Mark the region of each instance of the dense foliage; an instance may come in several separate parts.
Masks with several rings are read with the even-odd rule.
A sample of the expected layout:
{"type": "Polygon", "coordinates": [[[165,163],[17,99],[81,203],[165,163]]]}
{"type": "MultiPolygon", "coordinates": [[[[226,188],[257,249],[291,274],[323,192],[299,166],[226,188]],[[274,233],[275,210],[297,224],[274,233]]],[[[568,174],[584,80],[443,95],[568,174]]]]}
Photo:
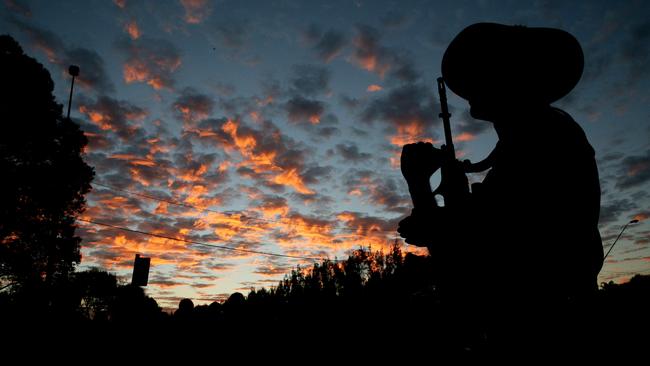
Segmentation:
{"type": "Polygon", "coordinates": [[[0,290],[12,293],[15,300],[40,309],[44,312],[54,310],[57,306],[57,288],[65,285],[76,264],[80,262],[80,238],[75,235],[75,217],[83,211],[85,204],[84,194],[90,190],[90,183],[94,174],[93,169],[84,162],[82,153],[87,141],[79,126],[62,115],[62,106],[57,103],[53,95],[54,85],[47,70],[34,59],[26,55],[14,38],[0,35],[0,69],[2,84],[0,91],[0,171],[3,177],[3,186],[0,192],[0,290]]]}

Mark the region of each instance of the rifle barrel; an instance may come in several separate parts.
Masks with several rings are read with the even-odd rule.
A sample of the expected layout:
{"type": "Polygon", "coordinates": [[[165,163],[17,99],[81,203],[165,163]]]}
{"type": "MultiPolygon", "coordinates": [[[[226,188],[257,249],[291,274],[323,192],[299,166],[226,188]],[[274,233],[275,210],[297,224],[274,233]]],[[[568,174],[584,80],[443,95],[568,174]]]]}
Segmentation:
{"type": "Polygon", "coordinates": [[[450,124],[450,120],[451,114],[449,113],[447,101],[446,90],[443,77],[437,78],[438,90],[439,95],[440,99],[441,112],[438,116],[443,119],[443,123],[445,138],[445,142],[447,149],[452,157],[455,158],[455,149],[453,143],[450,124]]]}

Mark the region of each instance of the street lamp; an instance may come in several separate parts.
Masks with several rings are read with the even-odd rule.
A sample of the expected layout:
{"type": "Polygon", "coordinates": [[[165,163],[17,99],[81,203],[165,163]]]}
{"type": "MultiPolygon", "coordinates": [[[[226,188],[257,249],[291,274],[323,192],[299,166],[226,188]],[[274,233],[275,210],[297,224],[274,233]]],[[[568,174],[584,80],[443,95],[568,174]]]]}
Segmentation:
{"type": "Polygon", "coordinates": [[[71,118],[70,117],[71,101],[72,101],[73,89],[74,85],[75,77],[79,75],[80,70],[79,66],[74,65],[70,65],[68,70],[70,75],[72,76],[72,80],[70,92],[68,108],[67,115],[67,119],[71,118]]]}
{"type": "Polygon", "coordinates": [[[634,219],[630,221],[624,226],[614,242],[604,257],[603,260],[605,260],[612,250],[614,246],[623,233],[627,227],[628,225],[637,223],[640,220],[634,219]]]}

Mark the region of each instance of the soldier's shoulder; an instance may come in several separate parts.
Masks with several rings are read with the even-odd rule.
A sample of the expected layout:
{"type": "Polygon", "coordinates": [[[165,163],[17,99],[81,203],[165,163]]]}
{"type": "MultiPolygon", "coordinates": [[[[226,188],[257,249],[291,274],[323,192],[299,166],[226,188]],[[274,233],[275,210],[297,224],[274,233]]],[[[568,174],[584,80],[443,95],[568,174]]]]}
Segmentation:
{"type": "Polygon", "coordinates": [[[552,108],[550,115],[552,125],[555,130],[554,133],[557,138],[557,142],[565,144],[574,149],[583,151],[589,154],[593,154],[594,152],[593,148],[588,140],[585,132],[578,122],[567,112],[558,108],[552,108]]]}

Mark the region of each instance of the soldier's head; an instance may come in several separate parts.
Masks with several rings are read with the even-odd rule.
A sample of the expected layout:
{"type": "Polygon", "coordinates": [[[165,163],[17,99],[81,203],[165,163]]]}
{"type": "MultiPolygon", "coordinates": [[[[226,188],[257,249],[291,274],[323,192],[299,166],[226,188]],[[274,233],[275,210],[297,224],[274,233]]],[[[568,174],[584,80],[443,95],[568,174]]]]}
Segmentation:
{"type": "Polygon", "coordinates": [[[563,30],[548,28],[532,28],[521,26],[511,26],[493,23],[477,23],[466,28],[455,37],[447,48],[442,61],[442,74],[449,89],[470,102],[472,117],[496,122],[502,115],[517,114],[547,106],[569,93],[579,81],[584,67],[584,56],[579,43],[573,36],[563,30]]]}

